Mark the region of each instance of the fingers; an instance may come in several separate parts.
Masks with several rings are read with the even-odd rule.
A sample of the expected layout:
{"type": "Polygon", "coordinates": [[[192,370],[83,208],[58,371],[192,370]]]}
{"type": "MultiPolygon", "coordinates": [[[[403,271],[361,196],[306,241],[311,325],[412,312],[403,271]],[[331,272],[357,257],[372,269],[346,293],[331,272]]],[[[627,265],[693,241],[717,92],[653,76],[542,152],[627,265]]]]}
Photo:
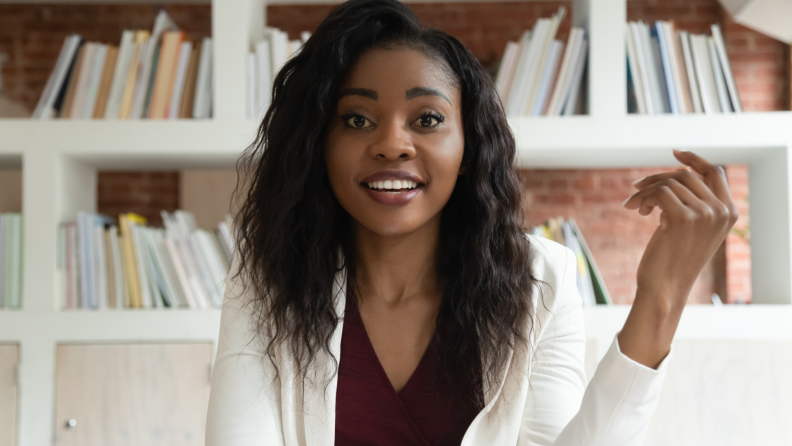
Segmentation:
{"type": "Polygon", "coordinates": [[[659,182],[669,179],[673,179],[687,187],[694,194],[700,199],[706,202],[714,204],[720,201],[714,194],[709,187],[698,174],[691,172],[687,166],[683,166],[673,172],[667,172],[649,176],[642,179],[633,184],[637,189],[641,190],[659,182]]]}
{"type": "Polygon", "coordinates": [[[702,176],[704,182],[707,184],[714,194],[721,202],[726,203],[731,200],[731,196],[726,178],[724,169],[719,166],[714,166],[703,158],[691,152],[674,150],[674,156],[683,164],[690,167],[696,172],[702,176]]]}
{"type": "Polygon", "coordinates": [[[647,187],[630,197],[623,205],[628,209],[638,209],[641,215],[649,215],[656,205],[671,216],[675,216],[679,215],[686,216],[691,212],[701,215],[708,213],[709,207],[687,187],[673,178],[665,178],[647,187]]]}

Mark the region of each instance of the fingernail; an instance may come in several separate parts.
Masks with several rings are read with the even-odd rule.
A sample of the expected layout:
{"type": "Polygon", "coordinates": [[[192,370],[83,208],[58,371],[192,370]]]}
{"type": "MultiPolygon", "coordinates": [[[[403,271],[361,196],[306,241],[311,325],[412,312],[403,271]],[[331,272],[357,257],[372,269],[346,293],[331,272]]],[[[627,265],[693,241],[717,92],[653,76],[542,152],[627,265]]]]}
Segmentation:
{"type": "Polygon", "coordinates": [[[647,177],[643,177],[641,178],[636,180],[631,183],[634,185],[644,180],[647,177]]]}
{"type": "Polygon", "coordinates": [[[623,201],[622,206],[623,206],[629,201],[631,197],[629,197],[623,201]]]}

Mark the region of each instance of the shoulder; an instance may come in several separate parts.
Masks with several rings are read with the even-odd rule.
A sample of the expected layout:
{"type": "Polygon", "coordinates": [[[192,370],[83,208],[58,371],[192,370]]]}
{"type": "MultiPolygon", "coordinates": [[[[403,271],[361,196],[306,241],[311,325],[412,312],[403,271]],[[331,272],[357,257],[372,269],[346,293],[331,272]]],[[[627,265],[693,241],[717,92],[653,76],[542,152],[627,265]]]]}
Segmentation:
{"type": "Polygon", "coordinates": [[[577,260],[575,254],[568,248],[554,241],[538,236],[526,234],[531,244],[531,273],[535,280],[535,289],[534,293],[536,316],[541,318],[544,313],[557,313],[581,305],[581,299],[577,290],[577,260]]]}

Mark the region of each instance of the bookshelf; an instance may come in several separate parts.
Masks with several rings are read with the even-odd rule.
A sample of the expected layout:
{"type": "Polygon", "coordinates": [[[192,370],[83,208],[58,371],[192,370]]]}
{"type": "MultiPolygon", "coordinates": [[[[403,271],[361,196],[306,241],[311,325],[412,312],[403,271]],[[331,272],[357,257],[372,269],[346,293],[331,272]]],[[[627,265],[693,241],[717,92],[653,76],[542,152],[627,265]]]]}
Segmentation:
{"type": "MultiPolygon", "coordinates": [[[[58,343],[211,341],[214,345],[219,327],[220,310],[57,311],[56,229],[59,222],[76,217],[77,210],[96,211],[96,177],[98,169],[147,170],[232,167],[242,149],[254,138],[258,122],[245,119],[245,59],[250,43],[262,37],[266,0],[212,0],[212,35],[214,42],[214,118],[206,120],[150,121],[39,121],[0,118],[0,168],[23,168],[24,253],[23,308],[17,311],[0,310],[0,343],[20,344],[18,446],[51,445],[54,431],[55,353],[58,343]]],[[[696,306],[685,310],[676,339],[727,339],[792,340],[792,177],[792,162],[789,151],[792,146],[792,112],[747,113],[736,115],[637,116],[627,114],[625,45],[623,39],[627,0],[573,0],[571,9],[572,25],[586,28],[589,38],[587,116],[518,118],[509,120],[518,142],[518,166],[537,168],[584,168],[673,165],[672,148],[692,149],[718,163],[746,163],[750,169],[753,302],[759,305],[724,307],[696,306]]],[[[629,313],[629,305],[585,309],[586,335],[597,342],[597,356],[602,356],[629,313]]],[[[334,0],[275,0],[271,3],[338,3],[334,0]]],[[[177,3],[208,3],[200,0],[184,0],[177,3]]],[[[2,3],[39,3],[33,0],[2,3]]],[[[123,3],[112,0],[92,3],[123,3]]],[[[139,0],[134,3],[161,3],[139,0]]]]}

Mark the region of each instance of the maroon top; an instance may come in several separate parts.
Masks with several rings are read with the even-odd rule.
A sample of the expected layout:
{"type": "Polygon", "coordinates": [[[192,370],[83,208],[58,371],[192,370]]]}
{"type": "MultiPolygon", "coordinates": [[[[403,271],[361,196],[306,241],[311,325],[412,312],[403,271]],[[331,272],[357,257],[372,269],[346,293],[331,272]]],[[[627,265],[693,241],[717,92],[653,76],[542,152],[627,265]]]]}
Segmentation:
{"type": "Polygon", "coordinates": [[[402,390],[396,393],[386,374],[369,339],[357,308],[356,298],[348,298],[342,334],[338,381],[337,386],[335,444],[340,446],[353,445],[411,445],[433,446],[459,445],[469,425],[482,408],[474,403],[474,397],[478,389],[470,382],[458,377],[457,385],[452,387],[440,367],[440,339],[435,335],[415,370],[402,390]]]}

